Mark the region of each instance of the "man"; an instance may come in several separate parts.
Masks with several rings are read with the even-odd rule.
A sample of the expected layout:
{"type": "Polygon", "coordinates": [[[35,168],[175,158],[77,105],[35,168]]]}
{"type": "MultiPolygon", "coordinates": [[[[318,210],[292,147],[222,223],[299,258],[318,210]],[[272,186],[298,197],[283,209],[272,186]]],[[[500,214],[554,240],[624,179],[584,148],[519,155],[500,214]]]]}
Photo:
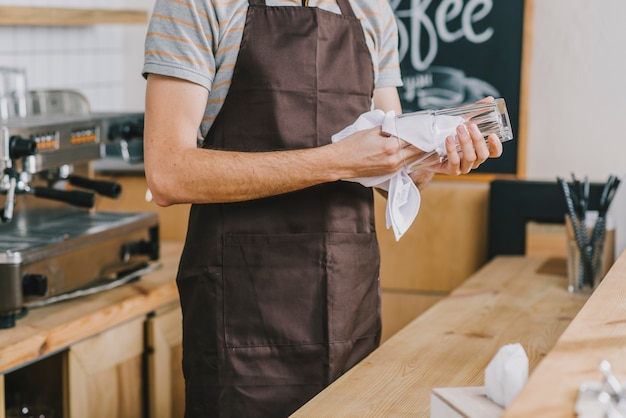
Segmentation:
{"type": "MultiPolygon", "coordinates": [[[[183,366],[186,384],[186,417],[285,417],[376,348],[380,335],[378,266],[379,256],[374,224],[372,190],[345,179],[393,173],[420,156],[423,152],[374,128],[354,134],[333,145],[329,138],[373,107],[401,112],[396,88],[400,83],[394,14],[385,0],[342,0],[312,4],[281,0],[240,0],[217,2],[194,0],[157,0],[147,37],[144,73],[147,77],[145,147],[145,174],[155,202],[161,206],[192,202],[188,231],[177,279],[183,314],[183,366]]],[[[411,174],[419,186],[425,184],[435,172],[457,175],[471,170],[490,157],[498,157],[503,149],[494,136],[486,143],[475,127],[459,126],[457,138],[446,139],[448,162],[411,174]]]]}

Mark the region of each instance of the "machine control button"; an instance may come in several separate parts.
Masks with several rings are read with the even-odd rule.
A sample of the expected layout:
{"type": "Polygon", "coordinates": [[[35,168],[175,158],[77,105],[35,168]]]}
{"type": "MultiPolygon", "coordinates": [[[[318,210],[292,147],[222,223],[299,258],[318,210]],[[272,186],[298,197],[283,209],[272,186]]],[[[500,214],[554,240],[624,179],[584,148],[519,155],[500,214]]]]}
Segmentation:
{"type": "Polygon", "coordinates": [[[24,296],[45,296],[47,292],[48,288],[48,283],[47,276],[40,274],[25,274],[22,278],[22,288],[24,296]]]}
{"type": "Polygon", "coordinates": [[[37,144],[34,140],[30,139],[25,139],[21,137],[17,136],[12,136],[9,141],[9,152],[10,158],[15,159],[35,154],[37,148],[37,144]]]}
{"type": "Polygon", "coordinates": [[[145,256],[149,256],[151,260],[158,258],[158,242],[149,241],[143,240],[139,240],[141,241],[126,243],[121,246],[120,254],[120,258],[123,262],[127,262],[132,258],[130,257],[138,255],[145,256]]]}

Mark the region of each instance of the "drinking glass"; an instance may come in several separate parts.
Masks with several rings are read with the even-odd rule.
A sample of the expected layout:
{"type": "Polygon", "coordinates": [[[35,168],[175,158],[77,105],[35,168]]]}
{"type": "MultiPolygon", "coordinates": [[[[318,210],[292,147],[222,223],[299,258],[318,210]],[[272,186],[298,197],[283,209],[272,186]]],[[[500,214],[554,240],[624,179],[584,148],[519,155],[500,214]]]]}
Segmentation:
{"type": "MultiPolygon", "coordinates": [[[[475,123],[485,139],[491,134],[496,134],[499,140],[503,142],[513,139],[513,134],[505,100],[500,97],[491,101],[483,101],[465,105],[450,108],[435,110],[426,110],[399,115],[396,118],[410,117],[414,115],[429,115],[436,119],[439,116],[453,116],[462,118],[464,124],[475,123]]],[[[413,171],[417,169],[443,162],[447,157],[440,157],[436,151],[432,151],[425,154],[408,166],[408,172],[413,171]]],[[[442,143],[446,138],[441,138],[442,143]]],[[[458,146],[456,150],[461,150],[458,146]]]]}
{"type": "Polygon", "coordinates": [[[0,120],[4,120],[17,117],[26,117],[28,112],[27,109],[27,91],[25,70],[17,68],[5,67],[0,67],[0,120]]]}

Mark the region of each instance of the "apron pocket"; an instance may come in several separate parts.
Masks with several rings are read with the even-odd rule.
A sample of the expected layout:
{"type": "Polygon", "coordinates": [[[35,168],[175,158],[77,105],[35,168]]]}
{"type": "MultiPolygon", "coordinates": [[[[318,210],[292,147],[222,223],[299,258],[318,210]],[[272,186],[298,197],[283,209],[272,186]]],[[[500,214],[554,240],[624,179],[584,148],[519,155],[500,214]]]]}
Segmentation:
{"type": "Polygon", "coordinates": [[[224,322],[226,347],[320,344],[349,341],[378,335],[380,331],[379,258],[378,245],[374,233],[306,233],[302,234],[229,234],[224,236],[224,322]]]}
{"type": "Polygon", "coordinates": [[[270,235],[226,234],[224,238],[224,320],[225,342],[227,347],[240,347],[307,344],[322,343],[325,339],[327,318],[325,312],[326,276],[324,272],[325,257],[323,248],[325,234],[300,234],[270,235]]]}
{"type": "Polygon", "coordinates": [[[327,247],[328,305],[328,327],[329,341],[342,343],[357,340],[368,337],[379,337],[381,332],[380,309],[380,293],[379,276],[380,260],[378,244],[375,233],[361,233],[359,234],[330,234],[327,247]]]}

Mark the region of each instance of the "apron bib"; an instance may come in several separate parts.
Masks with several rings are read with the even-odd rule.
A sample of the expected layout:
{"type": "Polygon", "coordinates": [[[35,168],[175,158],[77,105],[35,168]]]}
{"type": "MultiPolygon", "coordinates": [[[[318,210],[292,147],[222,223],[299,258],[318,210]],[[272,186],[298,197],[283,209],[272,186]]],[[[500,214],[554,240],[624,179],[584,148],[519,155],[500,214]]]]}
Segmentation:
{"type": "MultiPolygon", "coordinates": [[[[380,335],[379,251],[375,233],[372,191],[356,183],[339,181],[263,199],[236,203],[192,205],[186,242],[177,279],[183,313],[183,367],[186,384],[186,417],[282,417],[290,414],[378,346],[380,335]]],[[[251,0],[232,83],[222,108],[205,139],[204,148],[252,152],[310,148],[330,143],[330,137],[369,110],[374,86],[373,66],[360,23],[346,0],[338,0],[342,15],[315,8],[286,6],[268,8],[262,0],[251,0]]]]}

